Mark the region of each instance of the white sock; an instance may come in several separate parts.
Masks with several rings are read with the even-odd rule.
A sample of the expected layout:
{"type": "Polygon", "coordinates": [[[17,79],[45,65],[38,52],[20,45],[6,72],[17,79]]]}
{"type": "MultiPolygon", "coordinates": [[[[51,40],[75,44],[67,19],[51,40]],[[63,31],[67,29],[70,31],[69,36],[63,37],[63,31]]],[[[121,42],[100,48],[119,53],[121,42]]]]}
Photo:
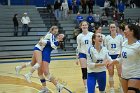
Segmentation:
{"type": "Polygon", "coordinates": [[[31,62],[27,62],[26,64],[25,62],[26,67],[27,67],[31,66],[31,62]]]}
{"type": "Polygon", "coordinates": [[[35,70],[37,70],[40,66],[39,62],[38,64],[37,62],[32,68],[35,70]]]}

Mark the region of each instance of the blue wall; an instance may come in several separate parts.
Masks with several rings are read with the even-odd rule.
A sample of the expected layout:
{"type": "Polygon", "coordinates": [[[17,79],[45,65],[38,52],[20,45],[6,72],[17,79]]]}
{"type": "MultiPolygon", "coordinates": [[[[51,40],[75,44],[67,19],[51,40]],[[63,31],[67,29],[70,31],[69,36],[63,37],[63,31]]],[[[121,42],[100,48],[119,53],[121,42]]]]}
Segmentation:
{"type": "MultiPolygon", "coordinates": [[[[26,5],[27,3],[27,1],[28,1],[28,4],[31,5],[35,5],[39,7],[42,7],[48,5],[46,4],[50,4],[53,5],[56,0],[18,0],[11,0],[11,4],[14,5],[26,5]]],[[[104,5],[104,1],[106,0],[96,0],[96,4],[100,6],[103,6],[104,5]]],[[[0,0],[0,3],[3,5],[7,5],[7,1],[9,0],[0,0]]],[[[62,1],[64,0],[60,0],[62,1]]]]}
{"type": "MultiPolygon", "coordinates": [[[[42,7],[48,4],[54,4],[54,1],[56,0],[11,0],[11,5],[27,5],[27,3],[30,5],[35,5],[39,7],[42,7]]],[[[0,0],[0,3],[3,5],[7,5],[8,4],[8,0],[0,0]]]]}

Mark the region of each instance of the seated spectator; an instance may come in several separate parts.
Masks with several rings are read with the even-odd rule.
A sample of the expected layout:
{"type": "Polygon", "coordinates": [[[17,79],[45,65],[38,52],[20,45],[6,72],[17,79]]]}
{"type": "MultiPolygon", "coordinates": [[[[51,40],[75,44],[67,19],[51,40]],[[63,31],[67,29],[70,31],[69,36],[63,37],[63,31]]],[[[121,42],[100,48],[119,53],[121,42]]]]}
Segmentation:
{"type": "Polygon", "coordinates": [[[119,4],[118,4],[119,16],[119,20],[122,21],[123,21],[124,17],[124,13],[125,7],[124,3],[121,1],[123,0],[121,0],[119,4]]]}
{"type": "Polygon", "coordinates": [[[109,12],[110,2],[111,1],[105,0],[104,5],[105,12],[107,16],[109,16],[109,12]]]}
{"type": "Polygon", "coordinates": [[[94,23],[94,19],[92,15],[94,14],[90,13],[89,14],[86,19],[86,20],[89,24],[90,25],[92,23],[94,23]]]}
{"type": "Polygon", "coordinates": [[[112,18],[116,25],[118,24],[118,14],[117,10],[114,10],[113,13],[112,18]]]}
{"type": "Polygon", "coordinates": [[[101,23],[103,27],[106,26],[108,26],[108,19],[105,13],[103,13],[103,15],[101,17],[101,23]]]}
{"type": "Polygon", "coordinates": [[[94,23],[92,23],[89,25],[89,29],[87,29],[91,32],[94,32],[94,23]]]}
{"type": "Polygon", "coordinates": [[[80,29],[76,27],[75,28],[73,34],[73,39],[76,40],[78,35],[80,34],[78,33],[81,33],[80,29]]]}
{"type": "Polygon", "coordinates": [[[79,24],[83,21],[83,16],[80,15],[80,12],[78,12],[76,18],[76,24],[79,28],[79,24]]]}
{"type": "Polygon", "coordinates": [[[95,26],[99,26],[100,24],[100,16],[98,12],[94,15],[94,20],[95,26]]]}
{"type": "Polygon", "coordinates": [[[136,8],[136,4],[135,4],[134,0],[131,0],[130,3],[130,8],[136,8]]]}

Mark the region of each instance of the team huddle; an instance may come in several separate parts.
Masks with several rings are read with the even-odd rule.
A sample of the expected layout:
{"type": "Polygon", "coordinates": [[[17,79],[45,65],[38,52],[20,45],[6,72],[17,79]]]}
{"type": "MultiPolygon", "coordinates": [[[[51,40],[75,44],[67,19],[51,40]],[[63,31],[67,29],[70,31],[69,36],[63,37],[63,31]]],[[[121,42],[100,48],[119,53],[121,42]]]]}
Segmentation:
{"type": "MultiPolygon", "coordinates": [[[[82,73],[82,77],[85,88],[85,93],[95,93],[96,84],[97,85],[98,85],[100,93],[105,93],[106,85],[106,70],[108,70],[109,76],[110,93],[115,93],[114,87],[114,83],[115,83],[113,78],[114,74],[114,66],[116,66],[118,73],[120,84],[120,93],[140,93],[140,40],[140,27],[136,25],[132,24],[127,25],[126,24],[125,29],[123,34],[118,33],[116,25],[112,22],[109,26],[110,35],[105,36],[101,33],[102,27],[96,27],[94,33],[88,31],[88,22],[84,21],[82,21],[79,26],[82,32],[77,36],[77,54],[76,52],[77,59],[76,63],[77,65],[80,63],[82,73]]],[[[31,77],[34,71],[38,70],[38,75],[40,80],[42,84],[42,89],[37,93],[49,93],[49,89],[46,86],[46,79],[53,83],[56,87],[57,93],[61,93],[62,90],[64,86],[55,80],[55,78],[51,75],[49,71],[49,67],[51,51],[59,46],[59,41],[63,41],[64,35],[65,34],[58,34],[58,27],[56,26],[52,26],[47,34],[35,45],[32,58],[32,61],[27,63],[20,66],[16,66],[16,70],[17,76],[21,70],[26,67],[31,66],[32,66],[31,70],[26,74],[24,75],[26,80],[31,83],[31,77]]]]}

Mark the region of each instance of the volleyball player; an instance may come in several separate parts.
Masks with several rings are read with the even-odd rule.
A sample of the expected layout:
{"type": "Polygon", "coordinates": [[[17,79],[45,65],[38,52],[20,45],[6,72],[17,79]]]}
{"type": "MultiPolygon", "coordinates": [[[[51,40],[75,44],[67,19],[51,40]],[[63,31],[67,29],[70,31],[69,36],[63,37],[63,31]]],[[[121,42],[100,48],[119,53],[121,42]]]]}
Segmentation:
{"type": "Polygon", "coordinates": [[[80,27],[82,31],[82,33],[80,33],[77,37],[77,52],[78,50],[77,56],[79,59],[80,60],[76,62],[77,65],[79,61],[80,63],[80,64],[82,72],[82,77],[85,88],[86,90],[87,88],[87,57],[88,49],[92,44],[92,37],[93,33],[88,31],[88,22],[86,21],[82,21],[79,26],[80,26],[80,27]]]}

